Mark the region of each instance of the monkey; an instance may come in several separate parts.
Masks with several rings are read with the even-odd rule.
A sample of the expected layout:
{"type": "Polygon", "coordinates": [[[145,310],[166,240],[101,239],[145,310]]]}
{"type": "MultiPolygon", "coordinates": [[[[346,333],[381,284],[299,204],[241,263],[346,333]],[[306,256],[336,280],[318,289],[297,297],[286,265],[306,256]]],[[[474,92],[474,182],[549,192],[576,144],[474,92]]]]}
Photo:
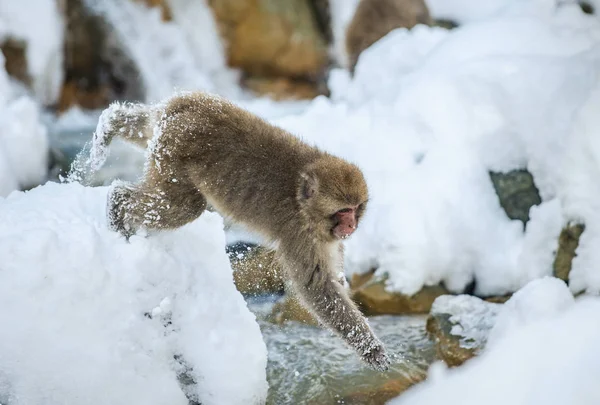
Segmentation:
{"type": "Polygon", "coordinates": [[[432,20],[427,6],[424,0],[361,0],[357,7],[353,17],[346,30],[345,44],[348,57],[348,65],[349,71],[353,75],[360,55],[363,51],[394,29],[404,27],[409,29],[418,24],[432,25],[432,20]]]}
{"type": "Polygon", "coordinates": [[[356,165],[305,143],[301,139],[220,97],[202,92],[179,93],[154,106],[141,103],[112,103],[101,115],[93,138],[91,152],[92,169],[97,169],[104,161],[110,141],[117,136],[141,146],[147,146],[144,175],[137,184],[114,181],[107,198],[107,214],[109,227],[128,238],[141,228],[150,231],[173,229],[183,226],[200,216],[209,204],[224,217],[240,223],[263,235],[275,249],[277,258],[293,291],[321,323],[340,336],[372,368],[383,372],[389,368],[390,360],[383,345],[348,294],[339,278],[343,265],[343,240],[353,234],[365,212],[368,200],[368,188],[362,172],[356,165]]]}

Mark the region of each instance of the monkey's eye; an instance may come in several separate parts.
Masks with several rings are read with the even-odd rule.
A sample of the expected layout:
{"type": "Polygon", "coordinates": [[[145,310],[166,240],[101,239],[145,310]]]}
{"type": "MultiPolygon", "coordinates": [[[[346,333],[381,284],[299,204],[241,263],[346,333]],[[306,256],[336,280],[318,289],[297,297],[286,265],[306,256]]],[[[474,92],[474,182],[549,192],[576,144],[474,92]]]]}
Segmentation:
{"type": "Polygon", "coordinates": [[[345,213],[352,212],[352,209],[350,208],[346,208],[344,209],[338,210],[337,213],[345,213]]]}

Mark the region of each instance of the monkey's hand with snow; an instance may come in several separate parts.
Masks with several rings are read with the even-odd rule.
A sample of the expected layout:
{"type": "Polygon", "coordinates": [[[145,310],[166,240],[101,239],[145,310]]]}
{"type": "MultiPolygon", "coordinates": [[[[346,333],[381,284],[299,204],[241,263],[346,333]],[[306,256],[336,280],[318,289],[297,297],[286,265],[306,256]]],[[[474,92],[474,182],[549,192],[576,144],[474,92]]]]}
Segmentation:
{"type": "Polygon", "coordinates": [[[92,155],[101,160],[92,163],[98,168],[106,154],[104,149],[116,135],[145,146],[150,138],[144,177],[139,184],[116,183],[109,195],[108,212],[110,227],[128,236],[141,227],[148,229],[172,229],[182,226],[200,216],[208,202],[222,214],[259,232],[277,246],[277,254],[297,294],[323,324],[339,334],[369,365],[378,370],[386,370],[390,364],[384,348],[337,278],[343,263],[342,241],[354,232],[366,207],[368,190],[360,169],[353,164],[308,145],[285,131],[226,101],[203,93],[192,93],[176,96],[157,106],[138,104],[112,104],[101,116],[93,141],[92,155]]]}

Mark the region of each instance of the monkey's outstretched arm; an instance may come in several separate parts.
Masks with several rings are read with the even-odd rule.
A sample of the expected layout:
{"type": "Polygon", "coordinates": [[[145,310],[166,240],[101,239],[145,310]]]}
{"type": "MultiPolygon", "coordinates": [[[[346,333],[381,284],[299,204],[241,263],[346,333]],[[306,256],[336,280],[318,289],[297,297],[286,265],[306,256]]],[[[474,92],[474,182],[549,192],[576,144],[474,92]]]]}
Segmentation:
{"type": "Polygon", "coordinates": [[[328,255],[318,256],[313,256],[315,264],[306,259],[309,255],[299,255],[297,249],[279,249],[281,259],[298,295],[306,306],[311,309],[320,321],[343,338],[350,346],[356,350],[363,360],[376,370],[383,371],[388,369],[390,362],[383,345],[372,331],[366,320],[348,296],[332,268],[332,264],[328,255]]]}

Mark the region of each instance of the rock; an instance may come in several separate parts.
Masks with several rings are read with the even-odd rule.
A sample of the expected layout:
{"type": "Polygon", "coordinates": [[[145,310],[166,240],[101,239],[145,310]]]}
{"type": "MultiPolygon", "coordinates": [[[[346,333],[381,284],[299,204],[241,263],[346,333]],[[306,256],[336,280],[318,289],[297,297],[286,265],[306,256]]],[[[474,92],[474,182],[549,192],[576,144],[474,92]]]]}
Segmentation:
{"type": "Polygon", "coordinates": [[[372,315],[389,314],[393,315],[414,314],[421,314],[428,313],[435,299],[440,296],[449,293],[443,286],[427,286],[413,296],[409,296],[398,293],[390,292],[385,289],[385,279],[374,277],[374,273],[372,272],[365,275],[353,275],[350,284],[354,301],[360,306],[362,311],[368,316],[372,315]]]}
{"type": "Polygon", "coordinates": [[[28,67],[26,57],[26,50],[27,44],[23,41],[16,40],[16,39],[9,38],[0,44],[0,52],[4,55],[6,72],[15,79],[20,81],[28,87],[31,87],[31,78],[28,71],[28,67]]]}
{"type": "Polygon", "coordinates": [[[85,109],[102,109],[110,103],[110,88],[105,84],[89,88],[86,86],[79,86],[74,80],[69,80],[63,85],[58,104],[58,110],[62,112],[67,110],[72,106],[79,106],[85,109]]]}
{"type": "Polygon", "coordinates": [[[321,32],[327,43],[331,43],[333,40],[333,34],[331,24],[331,9],[329,0],[309,0],[309,3],[313,10],[317,24],[321,32]]]}
{"type": "Polygon", "coordinates": [[[448,29],[448,30],[457,28],[459,25],[458,23],[452,20],[446,19],[435,19],[432,24],[432,26],[435,26],[443,28],[448,29]]]}
{"type": "Polygon", "coordinates": [[[426,376],[424,373],[421,377],[413,379],[409,378],[399,378],[386,381],[378,385],[362,387],[356,392],[342,398],[342,399],[339,403],[349,405],[384,405],[391,399],[396,397],[413,385],[423,380],[426,376]]]}
{"type": "Polygon", "coordinates": [[[542,202],[538,190],[535,185],[533,177],[527,170],[514,170],[507,173],[489,172],[490,176],[501,205],[509,218],[521,220],[526,225],[529,220],[529,210],[534,205],[538,205],[542,202]]]}
{"type": "Polygon", "coordinates": [[[512,294],[507,294],[509,295],[498,296],[496,296],[486,297],[482,299],[487,302],[492,303],[502,304],[509,300],[512,296],[512,294]]]}
{"type": "Polygon", "coordinates": [[[434,342],[438,356],[450,367],[458,366],[478,353],[485,345],[488,335],[494,324],[501,305],[487,302],[475,297],[467,295],[461,295],[455,296],[445,295],[436,299],[432,307],[426,328],[430,337],[434,342]]]}
{"type": "Polygon", "coordinates": [[[245,1],[233,0],[209,0],[222,36],[226,45],[229,65],[240,68],[251,76],[276,76],[314,78],[322,74],[328,62],[327,45],[316,23],[308,0],[249,0],[245,1]]]}
{"type": "Polygon", "coordinates": [[[276,324],[282,324],[289,321],[293,321],[315,326],[319,325],[318,321],[311,314],[300,302],[293,294],[288,294],[274,305],[271,313],[268,318],[269,321],[276,324]]]}
{"type": "Polygon", "coordinates": [[[284,286],[283,278],[281,268],[275,259],[275,252],[259,246],[254,246],[243,244],[238,244],[233,246],[228,247],[228,253],[233,270],[234,281],[238,290],[243,294],[250,295],[270,294],[283,292],[284,286]]]}
{"type": "Polygon", "coordinates": [[[249,77],[244,79],[242,83],[245,87],[259,95],[268,96],[275,100],[291,100],[312,99],[322,94],[326,94],[326,89],[320,88],[317,83],[304,80],[298,80],[282,77],[249,77]]]}
{"type": "Polygon", "coordinates": [[[426,2],[422,0],[361,0],[356,8],[354,15],[347,27],[346,32],[345,44],[348,55],[348,67],[353,73],[361,53],[393,30],[399,28],[412,28],[418,24],[431,25],[432,21],[426,2]]]}
{"type": "Polygon", "coordinates": [[[554,276],[568,283],[573,258],[576,256],[576,250],[578,246],[580,237],[585,229],[585,226],[581,224],[568,224],[561,232],[559,239],[559,245],[556,254],[553,266],[553,272],[554,276]]]}
{"type": "Polygon", "coordinates": [[[167,0],[133,0],[139,2],[140,2],[148,6],[149,7],[159,7],[161,11],[161,17],[163,21],[168,21],[172,20],[172,15],[168,3],[167,5],[167,0]]]}
{"type": "Polygon", "coordinates": [[[593,14],[595,13],[595,9],[593,5],[590,3],[586,1],[581,1],[580,0],[579,5],[584,13],[589,14],[593,14]]]}

